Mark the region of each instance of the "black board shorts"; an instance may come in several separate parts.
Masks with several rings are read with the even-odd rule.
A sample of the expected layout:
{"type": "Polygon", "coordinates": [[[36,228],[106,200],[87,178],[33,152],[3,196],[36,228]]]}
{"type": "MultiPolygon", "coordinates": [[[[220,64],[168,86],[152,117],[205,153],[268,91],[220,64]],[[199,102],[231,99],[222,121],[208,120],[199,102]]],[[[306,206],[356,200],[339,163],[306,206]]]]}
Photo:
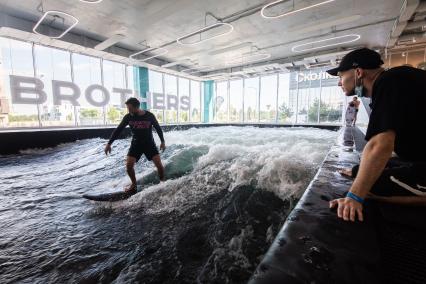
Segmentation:
{"type": "MultiPolygon", "coordinates": [[[[394,196],[426,196],[426,180],[425,176],[426,170],[426,163],[413,163],[401,161],[397,158],[391,158],[387,164],[381,175],[372,187],[371,192],[376,195],[387,197],[394,196]]],[[[357,165],[352,168],[352,177],[356,177],[360,165],[357,165]]]]}
{"type": "Polygon", "coordinates": [[[151,161],[154,156],[158,154],[159,154],[159,152],[155,143],[154,142],[150,143],[141,143],[137,142],[134,140],[132,140],[127,156],[135,157],[138,162],[141,157],[143,153],[149,162],[150,161],[151,161]]]}

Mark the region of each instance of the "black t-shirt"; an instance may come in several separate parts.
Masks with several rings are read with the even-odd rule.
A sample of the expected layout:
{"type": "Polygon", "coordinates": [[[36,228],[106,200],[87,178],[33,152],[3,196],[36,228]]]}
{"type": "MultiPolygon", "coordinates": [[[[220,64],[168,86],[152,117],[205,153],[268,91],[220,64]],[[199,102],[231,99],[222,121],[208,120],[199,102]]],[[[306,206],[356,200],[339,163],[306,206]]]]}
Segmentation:
{"type": "Polygon", "coordinates": [[[163,132],[157,120],[153,114],[146,110],[144,115],[133,115],[129,113],[124,116],[121,122],[118,126],[113,132],[110,138],[108,143],[111,144],[120,134],[125,127],[129,125],[132,133],[134,142],[144,144],[149,143],[153,143],[155,144],[152,132],[152,128],[154,127],[157,133],[160,138],[161,142],[164,142],[163,132]]]}
{"type": "Polygon", "coordinates": [[[396,132],[394,151],[401,159],[413,162],[426,162],[426,145],[422,138],[426,130],[426,71],[406,66],[401,66],[390,69],[382,73],[374,83],[372,94],[372,101],[371,106],[372,110],[365,139],[368,140],[377,134],[384,132],[388,130],[392,130],[396,132]]]}

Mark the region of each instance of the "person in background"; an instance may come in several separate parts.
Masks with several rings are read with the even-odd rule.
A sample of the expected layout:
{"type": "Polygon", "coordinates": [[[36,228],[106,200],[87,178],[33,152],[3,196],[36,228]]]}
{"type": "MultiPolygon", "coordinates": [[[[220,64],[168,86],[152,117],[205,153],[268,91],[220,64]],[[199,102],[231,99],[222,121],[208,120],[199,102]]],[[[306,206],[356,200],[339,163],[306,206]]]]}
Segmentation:
{"type": "Polygon", "coordinates": [[[330,201],[330,208],[337,208],[337,216],[347,221],[363,220],[363,206],[364,200],[369,194],[380,200],[403,204],[417,204],[426,205],[426,149],[420,136],[426,132],[426,120],[423,115],[426,104],[426,71],[406,66],[397,67],[387,70],[381,67],[383,62],[378,52],[365,48],[352,51],[344,56],[338,67],[327,71],[331,75],[340,77],[339,84],[347,96],[371,97],[372,101],[371,105],[372,109],[365,139],[368,141],[363,151],[360,165],[353,182],[346,196],[330,201]],[[393,151],[398,156],[397,160],[391,158],[393,151]]]}
{"type": "Polygon", "coordinates": [[[345,116],[346,125],[347,127],[351,126],[355,126],[357,116],[359,105],[359,101],[358,101],[356,96],[354,96],[353,100],[349,102],[347,108],[345,116]]]}
{"type": "Polygon", "coordinates": [[[125,103],[129,113],[124,116],[121,122],[113,132],[104,150],[106,154],[111,153],[111,145],[118,137],[124,128],[129,124],[132,134],[132,139],[130,148],[127,154],[126,165],[126,169],[131,182],[132,183],[125,188],[125,191],[136,191],[137,187],[136,182],[136,178],[134,168],[135,164],[140,158],[143,153],[150,162],[152,160],[157,169],[160,180],[164,182],[164,170],[159,153],[152,134],[152,128],[154,127],[161,141],[160,148],[163,152],[166,148],[162,130],[154,114],[148,111],[140,109],[140,103],[138,99],[134,98],[129,98],[125,103]]]}

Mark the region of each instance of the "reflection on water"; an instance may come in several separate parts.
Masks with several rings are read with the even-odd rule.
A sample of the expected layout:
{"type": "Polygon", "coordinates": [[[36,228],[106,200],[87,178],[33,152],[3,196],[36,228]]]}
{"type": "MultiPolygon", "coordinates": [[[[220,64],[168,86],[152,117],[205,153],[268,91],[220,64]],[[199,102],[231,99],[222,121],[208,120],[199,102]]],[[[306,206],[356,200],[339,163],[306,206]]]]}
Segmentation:
{"type": "Polygon", "coordinates": [[[248,127],[217,127],[164,133],[169,148],[161,155],[166,166],[168,181],[157,185],[153,166],[142,158],[137,166],[138,180],[144,190],[125,201],[110,203],[97,203],[83,199],[81,194],[97,191],[105,191],[123,187],[127,182],[123,161],[130,141],[122,140],[114,142],[112,155],[107,157],[103,153],[104,140],[98,139],[85,140],[48,149],[23,151],[20,155],[0,157],[0,275],[3,283],[21,282],[30,283],[91,283],[95,282],[142,283],[162,283],[220,282],[245,283],[252,273],[282,224],[291,206],[291,202],[303,192],[337,134],[326,130],[296,128],[292,129],[278,128],[271,129],[248,127]]]}

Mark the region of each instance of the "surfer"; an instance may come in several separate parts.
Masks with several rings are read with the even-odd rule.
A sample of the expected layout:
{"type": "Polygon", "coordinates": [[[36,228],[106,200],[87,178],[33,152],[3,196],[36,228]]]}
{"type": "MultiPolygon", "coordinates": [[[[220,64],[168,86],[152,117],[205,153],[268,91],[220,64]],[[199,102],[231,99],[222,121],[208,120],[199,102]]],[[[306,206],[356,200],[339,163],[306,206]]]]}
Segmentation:
{"type": "Polygon", "coordinates": [[[126,170],[131,182],[125,189],[126,192],[131,191],[136,191],[136,178],[134,168],[135,164],[140,158],[143,153],[149,162],[152,160],[157,169],[160,180],[164,182],[164,170],[159,153],[152,134],[152,128],[154,127],[161,141],[160,150],[164,151],[166,148],[162,130],[155,116],[149,111],[140,109],[140,103],[138,99],[134,98],[129,98],[125,103],[129,113],[125,115],[119,125],[113,132],[104,150],[106,154],[111,153],[111,145],[118,137],[124,128],[129,124],[132,134],[132,139],[126,160],[126,170]]]}

